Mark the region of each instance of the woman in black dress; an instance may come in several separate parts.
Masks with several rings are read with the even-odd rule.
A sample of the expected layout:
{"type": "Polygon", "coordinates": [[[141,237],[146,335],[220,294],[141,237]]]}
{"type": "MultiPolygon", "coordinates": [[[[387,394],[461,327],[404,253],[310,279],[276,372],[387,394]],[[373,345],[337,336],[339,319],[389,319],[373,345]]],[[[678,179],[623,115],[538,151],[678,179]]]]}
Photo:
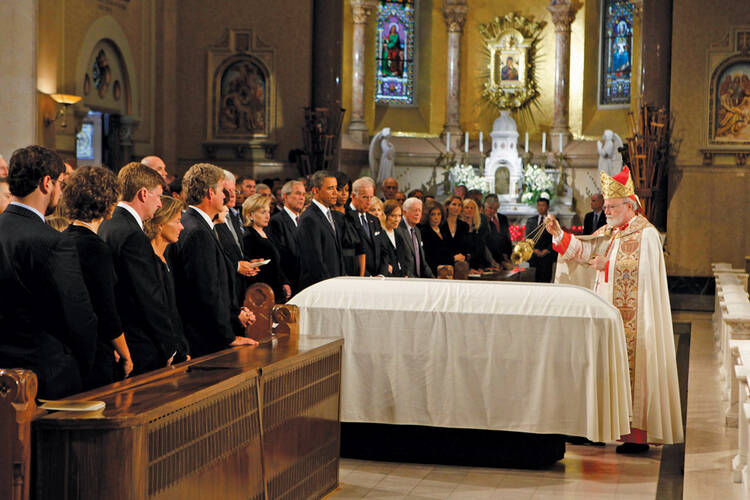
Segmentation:
{"type": "Polygon", "coordinates": [[[382,227],[383,229],[378,236],[380,240],[382,251],[387,267],[390,276],[402,277],[407,275],[406,270],[398,256],[400,255],[403,250],[405,243],[396,229],[401,222],[402,216],[402,210],[401,206],[397,200],[387,200],[383,206],[384,223],[382,227]]]}
{"type": "Polygon", "coordinates": [[[269,225],[270,215],[270,203],[268,197],[256,194],[249,197],[243,204],[243,216],[248,224],[248,228],[243,237],[245,259],[249,261],[256,259],[270,259],[269,263],[260,267],[258,274],[248,279],[248,284],[260,282],[268,284],[273,290],[276,303],[283,303],[291,297],[292,292],[289,280],[285,276],[280,264],[280,255],[278,250],[270,239],[266,236],[265,229],[269,225]]]}
{"type": "Polygon", "coordinates": [[[449,253],[453,257],[453,261],[467,261],[467,256],[466,240],[469,232],[469,227],[464,221],[460,220],[460,216],[463,210],[463,202],[461,198],[455,195],[451,195],[445,200],[444,204],[446,212],[446,217],[440,227],[441,232],[449,253]]]}
{"type": "Polygon", "coordinates": [[[441,231],[440,227],[444,217],[444,208],[437,202],[431,200],[426,203],[423,212],[423,219],[420,227],[425,258],[433,273],[437,276],[437,270],[440,265],[454,265],[454,258],[441,231]]]}
{"type": "Polygon", "coordinates": [[[110,217],[120,195],[120,185],[114,174],[106,168],[95,166],[79,167],[66,181],[63,197],[63,208],[71,223],[64,232],[64,236],[73,240],[77,249],[82,273],[98,321],[96,353],[93,366],[88,376],[84,376],[83,386],[87,390],[109,384],[120,378],[127,377],[133,369],[133,363],[116,307],[114,290],[116,278],[111,250],[97,234],[101,222],[110,217]],[[119,371],[115,359],[115,350],[119,357],[119,371]]]}
{"type": "Polygon", "coordinates": [[[484,239],[484,233],[480,231],[481,219],[478,206],[473,199],[468,198],[463,201],[463,209],[461,219],[469,226],[468,236],[465,243],[469,259],[471,269],[483,269],[498,266],[490,254],[484,239]]]}
{"type": "Polygon", "coordinates": [[[144,230],[151,242],[158,271],[159,282],[162,284],[169,316],[172,323],[172,330],[179,346],[176,352],[167,365],[191,359],[189,344],[185,336],[181,318],[177,305],[174,281],[171,264],[164,253],[168,245],[177,242],[179,235],[183,228],[181,221],[182,211],[187,207],[181,200],[168,196],[161,196],[162,206],[157,210],[152,218],[144,224],[144,230]]]}

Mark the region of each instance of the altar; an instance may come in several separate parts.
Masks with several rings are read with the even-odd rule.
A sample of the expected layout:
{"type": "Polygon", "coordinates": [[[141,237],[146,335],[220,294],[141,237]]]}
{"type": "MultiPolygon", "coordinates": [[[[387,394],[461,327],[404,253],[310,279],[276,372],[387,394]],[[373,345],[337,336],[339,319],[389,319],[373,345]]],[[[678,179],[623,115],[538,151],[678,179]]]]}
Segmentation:
{"type": "Polygon", "coordinates": [[[300,310],[300,335],[311,337],[335,337],[344,338],[341,422],[414,426],[583,436],[595,441],[612,441],[629,432],[630,394],[627,356],[622,320],[617,310],[587,289],[570,285],[383,278],[344,278],[329,279],[303,290],[290,301],[300,310]]]}

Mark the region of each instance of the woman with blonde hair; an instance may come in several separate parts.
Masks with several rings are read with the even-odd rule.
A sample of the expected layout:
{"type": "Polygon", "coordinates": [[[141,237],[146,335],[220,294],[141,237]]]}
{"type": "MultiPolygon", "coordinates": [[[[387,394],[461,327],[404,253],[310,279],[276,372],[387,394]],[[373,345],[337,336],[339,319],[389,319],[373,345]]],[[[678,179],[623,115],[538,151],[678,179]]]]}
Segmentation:
{"type": "Polygon", "coordinates": [[[248,228],[243,237],[244,249],[246,260],[259,259],[267,259],[271,262],[261,267],[257,275],[248,279],[247,284],[260,282],[268,284],[273,290],[276,302],[283,303],[291,297],[292,293],[290,282],[284,274],[281,265],[280,253],[272,241],[267,236],[265,232],[270,220],[270,199],[262,194],[254,194],[247,198],[242,206],[242,214],[248,228]]]}
{"type": "Polygon", "coordinates": [[[167,302],[168,314],[172,322],[172,331],[180,346],[169,364],[190,359],[190,349],[184,333],[181,317],[178,309],[172,267],[165,253],[167,246],[178,241],[179,236],[183,228],[181,220],[182,212],[187,206],[181,200],[168,196],[161,196],[161,207],[157,210],[152,218],[144,223],[144,231],[150,240],[154,253],[159,281],[162,285],[167,302]]]}
{"type": "Polygon", "coordinates": [[[478,206],[474,200],[470,198],[466,198],[463,202],[463,210],[460,218],[469,226],[468,236],[465,243],[469,257],[470,267],[473,269],[482,269],[490,267],[498,267],[498,265],[491,256],[486,244],[484,231],[480,231],[481,219],[480,212],[478,206]]]}
{"type": "Polygon", "coordinates": [[[373,197],[371,201],[367,212],[376,217],[381,222],[381,227],[385,227],[385,219],[383,209],[383,203],[378,197],[373,197]]]}

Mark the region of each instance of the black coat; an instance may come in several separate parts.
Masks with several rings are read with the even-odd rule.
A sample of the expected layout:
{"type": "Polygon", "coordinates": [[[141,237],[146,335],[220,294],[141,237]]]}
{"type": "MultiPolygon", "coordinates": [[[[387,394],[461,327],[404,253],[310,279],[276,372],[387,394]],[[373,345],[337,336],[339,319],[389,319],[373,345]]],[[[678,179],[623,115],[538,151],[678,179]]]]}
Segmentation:
{"type": "MultiPolygon", "coordinates": [[[[529,261],[530,266],[535,267],[535,282],[551,282],[553,277],[552,272],[554,264],[557,259],[557,252],[554,251],[552,245],[552,235],[543,229],[539,229],[542,233],[539,238],[534,247],[535,249],[544,250],[549,250],[549,253],[542,258],[533,254],[529,261]]],[[[526,238],[538,226],[538,216],[532,216],[527,219],[526,224],[526,238]]]]}
{"type": "Polygon", "coordinates": [[[589,235],[593,234],[596,230],[606,224],[606,217],[603,211],[599,214],[599,216],[596,226],[593,221],[594,217],[594,211],[587,213],[584,218],[583,233],[585,235],[589,235]]]}
{"type": "Polygon", "coordinates": [[[171,318],[168,312],[167,300],[154,258],[154,253],[150,241],[133,216],[125,208],[117,207],[111,219],[103,222],[98,233],[111,249],[118,282],[115,286],[115,295],[117,307],[134,364],[133,375],[138,374],[165,366],[170,356],[179,349],[180,341],[174,334],[171,318]]]}
{"type": "Polygon", "coordinates": [[[92,231],[85,227],[71,225],[63,232],[63,236],[72,240],[77,249],[82,273],[98,322],[96,355],[93,367],[88,377],[83,381],[85,390],[91,389],[112,383],[116,380],[115,363],[112,341],[124,332],[116,306],[115,291],[116,276],[111,251],[104,241],[92,231]]]}
{"type": "Polygon", "coordinates": [[[329,278],[341,276],[344,274],[344,266],[341,242],[341,236],[344,229],[334,218],[337,230],[334,231],[323,211],[313,202],[301,216],[297,236],[300,273],[299,290],[329,278]]]}
{"type": "Polygon", "coordinates": [[[361,238],[361,234],[355,222],[344,213],[336,211],[332,211],[332,216],[337,226],[342,228],[340,236],[344,266],[344,270],[343,274],[351,276],[360,276],[359,255],[365,254],[365,249],[361,238]]]}
{"type": "Polygon", "coordinates": [[[510,225],[507,217],[500,213],[497,213],[498,227],[488,218],[488,223],[487,246],[495,261],[499,263],[509,260],[512,253],[512,242],[509,229],[510,225]]]}
{"type": "Polygon", "coordinates": [[[260,282],[267,284],[272,288],[275,296],[275,301],[283,304],[286,300],[286,296],[282,286],[291,284],[284,274],[280,261],[280,255],[273,242],[268,238],[263,238],[254,228],[248,228],[244,236],[244,247],[246,251],[246,260],[259,259],[257,258],[270,259],[269,263],[261,267],[258,274],[246,280],[247,285],[260,282]]]}
{"type": "Polygon", "coordinates": [[[82,376],[87,377],[94,360],[97,334],[97,322],[81,272],[77,252],[73,242],[45,224],[38,215],[23,207],[11,204],[0,217],[0,366],[7,368],[25,368],[35,371],[39,384],[38,397],[58,399],[81,391],[82,376]]]}
{"type": "Polygon", "coordinates": [[[355,228],[359,236],[361,250],[366,254],[366,263],[365,276],[375,276],[380,274],[387,275],[387,266],[383,265],[382,246],[378,241],[378,235],[383,231],[379,220],[374,216],[368,213],[364,212],[369,230],[369,235],[365,233],[360,217],[360,213],[347,207],[346,217],[351,227],[355,228]]]}
{"type": "Polygon", "coordinates": [[[242,329],[236,317],[239,309],[234,292],[235,288],[234,277],[235,271],[226,257],[216,234],[206,220],[194,208],[189,208],[183,213],[181,221],[184,227],[177,242],[169,246],[167,251],[173,274],[178,308],[182,317],[184,330],[193,356],[199,356],[227,348],[242,329]]]}
{"type": "Polygon", "coordinates": [[[442,235],[442,230],[440,236],[430,227],[427,225],[421,227],[421,234],[425,256],[427,262],[434,273],[437,273],[437,269],[439,265],[454,265],[454,257],[455,253],[451,253],[450,249],[446,241],[442,235]]]}
{"type": "Polygon", "coordinates": [[[400,235],[404,243],[403,248],[399,255],[399,259],[403,266],[407,276],[411,277],[434,278],[433,273],[426,259],[422,243],[421,233],[418,227],[414,228],[416,236],[418,249],[414,249],[413,240],[403,219],[396,230],[400,235]],[[415,252],[419,252],[420,260],[420,272],[417,276],[416,265],[415,252]]]}
{"type": "Polygon", "coordinates": [[[265,231],[267,235],[271,240],[278,251],[280,256],[280,264],[283,273],[289,281],[293,295],[299,291],[299,260],[296,236],[298,228],[285,210],[271,216],[268,226],[265,231]]]}
{"type": "Polygon", "coordinates": [[[405,243],[398,229],[394,231],[394,237],[396,245],[392,243],[384,228],[376,237],[380,244],[383,263],[386,275],[401,277],[406,276],[406,270],[404,265],[401,261],[399,256],[403,254],[406,250],[405,243]],[[393,269],[388,275],[388,265],[393,269]]]}

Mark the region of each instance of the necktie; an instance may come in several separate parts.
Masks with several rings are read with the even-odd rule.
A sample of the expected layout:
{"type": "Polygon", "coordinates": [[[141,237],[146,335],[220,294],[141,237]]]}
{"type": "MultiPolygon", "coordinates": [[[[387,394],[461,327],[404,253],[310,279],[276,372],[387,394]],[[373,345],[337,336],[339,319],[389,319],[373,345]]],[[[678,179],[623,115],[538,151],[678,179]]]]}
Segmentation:
{"type": "Polygon", "coordinates": [[[335,223],[334,223],[330,209],[327,212],[327,217],[330,224],[334,232],[335,234],[336,232],[335,223]]]}
{"type": "Polygon", "coordinates": [[[234,226],[233,222],[230,216],[228,214],[227,216],[226,225],[230,232],[238,248],[240,247],[239,239],[235,229],[234,226]]]}
{"type": "Polygon", "coordinates": [[[497,216],[493,216],[492,221],[495,227],[497,232],[501,231],[500,230],[499,226],[499,222],[497,216]]]}
{"type": "Polygon", "coordinates": [[[368,223],[367,222],[366,216],[363,212],[361,215],[360,213],[362,227],[368,239],[371,239],[371,237],[368,223]]]}
{"type": "Polygon", "coordinates": [[[296,226],[299,226],[299,216],[295,216],[295,222],[296,226]]]}
{"type": "Polygon", "coordinates": [[[415,230],[415,228],[410,228],[411,233],[415,258],[416,276],[418,277],[421,275],[420,270],[420,250],[415,230]]]}

